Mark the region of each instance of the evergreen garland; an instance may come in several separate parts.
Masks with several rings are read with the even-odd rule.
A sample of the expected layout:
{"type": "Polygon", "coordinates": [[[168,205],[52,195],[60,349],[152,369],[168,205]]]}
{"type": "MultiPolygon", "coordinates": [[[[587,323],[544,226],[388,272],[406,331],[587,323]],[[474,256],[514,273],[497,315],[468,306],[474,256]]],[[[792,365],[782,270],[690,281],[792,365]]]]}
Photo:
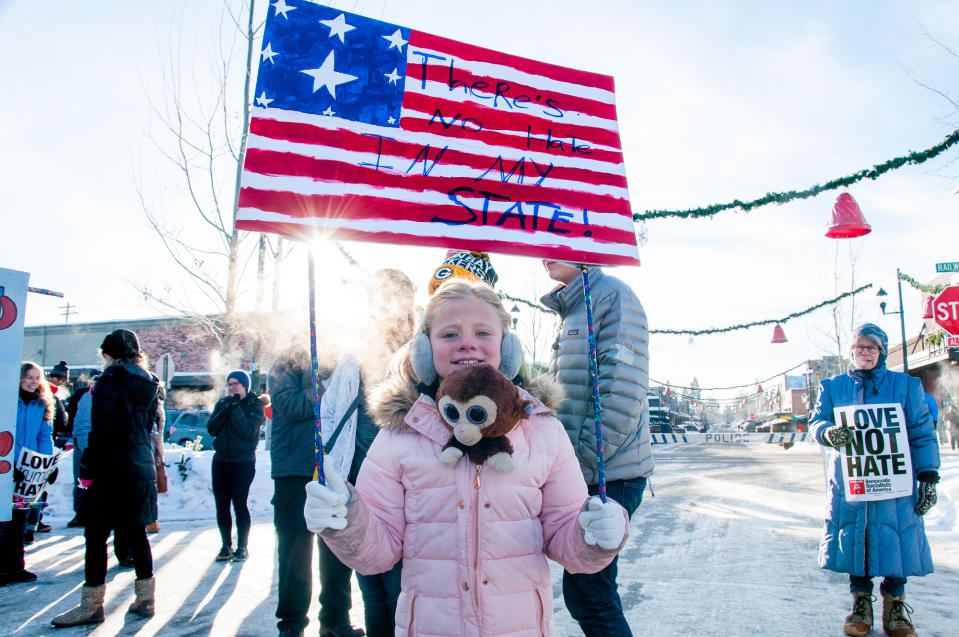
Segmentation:
{"type": "MultiPolygon", "coordinates": [[[[666,383],[650,378],[650,382],[666,387],[674,389],[679,389],[705,391],[712,391],[736,389],[757,386],[784,375],[806,364],[804,361],[782,372],[773,375],[765,379],[750,383],[739,385],[724,387],[696,387],[682,386],[666,383]]],[[[725,400],[723,399],[701,399],[699,400],[725,400]]],[[[739,396],[736,400],[742,400],[743,396],[739,396]]]]}
{"type": "Polygon", "coordinates": [[[695,336],[729,332],[764,325],[785,323],[790,320],[810,313],[828,305],[834,304],[849,296],[856,294],[873,286],[870,283],[848,292],[844,293],[833,299],[825,301],[801,311],[792,313],[782,318],[774,319],[769,319],[719,328],[711,328],[695,330],[651,329],[649,334],[661,334],[690,335],[695,336]]]}
{"type": "Polygon", "coordinates": [[[927,294],[934,295],[938,294],[950,286],[944,285],[931,286],[922,284],[904,273],[900,272],[898,277],[903,281],[909,283],[912,287],[927,294]]]}
{"type": "Polygon", "coordinates": [[[821,185],[816,185],[804,190],[773,193],[768,193],[760,198],[744,202],[738,199],[724,204],[716,204],[704,207],[677,211],[661,210],[648,210],[641,214],[633,213],[633,220],[638,222],[648,219],[671,217],[693,218],[710,217],[726,210],[737,209],[747,212],[755,208],[774,203],[781,204],[797,199],[802,199],[816,196],[822,192],[848,186],[867,178],[874,180],[888,171],[910,164],[920,164],[939,155],[959,141],[959,129],[950,134],[940,143],[924,151],[917,152],[913,151],[904,156],[891,159],[885,162],[849,175],[835,179],[821,185]]]}
{"type": "MultiPolygon", "coordinates": [[[[783,318],[769,319],[719,328],[709,328],[698,330],[650,329],[649,334],[690,335],[695,336],[729,332],[764,325],[785,323],[792,319],[808,314],[825,306],[837,303],[843,299],[861,292],[873,286],[870,283],[826,301],[800,311],[792,313],[783,318]]],[[[498,292],[499,296],[514,302],[523,304],[545,313],[556,314],[554,311],[522,298],[512,296],[503,292],[498,292]]]]}
{"type": "Polygon", "coordinates": [[[500,291],[497,293],[499,297],[513,302],[522,304],[545,313],[556,314],[556,312],[539,304],[519,297],[515,297],[500,291]]]}

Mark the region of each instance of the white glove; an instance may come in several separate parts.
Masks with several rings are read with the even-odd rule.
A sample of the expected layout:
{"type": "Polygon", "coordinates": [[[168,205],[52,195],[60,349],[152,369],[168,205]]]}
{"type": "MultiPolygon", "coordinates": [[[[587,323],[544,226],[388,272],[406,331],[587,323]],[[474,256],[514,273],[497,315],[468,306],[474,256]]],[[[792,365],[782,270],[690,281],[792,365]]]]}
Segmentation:
{"type": "Polygon", "coordinates": [[[344,481],[335,471],[332,459],[328,456],[324,456],[323,465],[326,485],[310,481],[306,486],[306,499],[304,507],[304,515],[307,528],[315,534],[327,529],[341,530],[347,526],[347,505],[350,500],[350,494],[344,481]]]}
{"type": "Polygon", "coordinates": [[[627,526],[627,519],[623,507],[614,501],[608,499],[605,505],[598,496],[593,496],[588,499],[587,509],[579,514],[578,521],[584,532],[585,542],[590,545],[598,545],[604,549],[610,550],[618,548],[625,537],[627,526]]]}

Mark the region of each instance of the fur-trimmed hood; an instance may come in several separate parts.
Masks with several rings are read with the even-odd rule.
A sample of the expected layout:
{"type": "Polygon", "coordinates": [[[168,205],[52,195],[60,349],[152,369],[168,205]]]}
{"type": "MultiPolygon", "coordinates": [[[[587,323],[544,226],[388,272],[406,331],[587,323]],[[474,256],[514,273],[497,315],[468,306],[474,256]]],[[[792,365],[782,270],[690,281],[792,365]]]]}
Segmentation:
{"type": "MultiPolygon", "coordinates": [[[[421,393],[417,387],[409,384],[397,385],[388,379],[376,389],[369,398],[368,407],[369,412],[378,427],[386,429],[402,429],[407,427],[404,421],[407,414],[419,397],[421,393]]],[[[564,390],[560,384],[547,374],[541,374],[519,384],[519,387],[527,391],[535,399],[549,409],[552,414],[564,400],[564,390]]]]}

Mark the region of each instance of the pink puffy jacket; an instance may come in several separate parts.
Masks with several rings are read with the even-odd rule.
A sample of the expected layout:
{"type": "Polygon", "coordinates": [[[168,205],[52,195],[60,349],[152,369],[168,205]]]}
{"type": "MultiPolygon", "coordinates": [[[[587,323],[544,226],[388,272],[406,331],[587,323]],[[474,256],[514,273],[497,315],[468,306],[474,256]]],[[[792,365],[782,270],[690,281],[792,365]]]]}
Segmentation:
{"type": "MultiPolygon", "coordinates": [[[[421,395],[405,415],[403,428],[384,428],[377,436],[362,467],[348,510],[348,526],[341,531],[325,530],[322,537],[342,561],[365,575],[386,571],[403,558],[402,589],[397,608],[396,635],[471,636],[552,636],[552,589],[546,556],[575,573],[593,573],[605,567],[619,551],[586,545],[577,517],[587,498],[586,486],[568,437],[561,424],[538,399],[534,413],[508,435],[514,449],[512,473],[500,473],[488,465],[474,466],[464,455],[454,467],[443,466],[438,456],[451,436],[431,399],[421,395]]],[[[523,399],[536,400],[523,390],[523,399]]]]}

